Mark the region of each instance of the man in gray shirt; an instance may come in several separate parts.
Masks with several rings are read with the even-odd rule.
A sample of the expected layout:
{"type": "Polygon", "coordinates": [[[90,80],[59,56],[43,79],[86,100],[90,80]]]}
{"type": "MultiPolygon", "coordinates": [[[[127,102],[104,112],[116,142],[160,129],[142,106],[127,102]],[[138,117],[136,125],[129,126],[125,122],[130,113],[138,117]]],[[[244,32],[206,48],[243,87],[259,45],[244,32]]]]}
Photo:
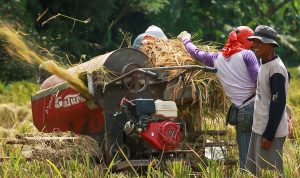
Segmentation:
{"type": "Polygon", "coordinates": [[[256,54],[261,60],[262,65],[261,66],[258,75],[254,110],[252,131],[251,136],[246,164],[246,168],[253,174],[258,177],[261,176],[261,169],[266,169],[278,171],[280,176],[283,176],[283,167],[282,152],[285,139],[288,134],[288,119],[286,111],[286,101],[288,90],[288,81],[289,79],[287,70],[280,57],[275,54],[275,47],[280,47],[276,41],[277,37],[277,32],[269,26],[259,25],[255,30],[255,34],[247,38],[254,42],[253,47],[256,54]]]}

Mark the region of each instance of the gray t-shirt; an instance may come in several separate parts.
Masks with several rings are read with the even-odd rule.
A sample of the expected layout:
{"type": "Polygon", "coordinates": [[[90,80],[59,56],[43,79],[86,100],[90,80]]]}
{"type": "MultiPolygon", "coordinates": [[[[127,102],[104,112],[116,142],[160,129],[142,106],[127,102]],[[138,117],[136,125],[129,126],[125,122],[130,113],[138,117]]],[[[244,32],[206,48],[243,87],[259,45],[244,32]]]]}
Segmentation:
{"type": "MultiPolygon", "coordinates": [[[[287,97],[288,89],[288,74],[287,70],[285,66],[279,57],[277,57],[277,58],[269,62],[262,65],[261,66],[259,70],[257,82],[257,87],[255,101],[253,121],[252,131],[258,134],[262,135],[264,132],[266,128],[269,119],[270,105],[272,97],[271,95],[270,86],[270,77],[277,73],[283,75],[285,78],[285,89],[286,95],[287,97]]],[[[288,135],[288,125],[287,121],[288,117],[287,116],[286,110],[285,108],[279,125],[276,132],[275,137],[284,137],[288,135]]]]}

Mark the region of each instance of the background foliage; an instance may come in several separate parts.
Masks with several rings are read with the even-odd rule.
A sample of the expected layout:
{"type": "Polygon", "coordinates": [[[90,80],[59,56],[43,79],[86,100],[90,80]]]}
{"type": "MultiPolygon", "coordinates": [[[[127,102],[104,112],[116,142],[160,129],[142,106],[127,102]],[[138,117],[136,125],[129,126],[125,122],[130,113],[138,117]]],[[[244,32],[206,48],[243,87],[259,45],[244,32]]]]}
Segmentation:
{"type": "MultiPolygon", "coordinates": [[[[47,48],[55,57],[58,61],[76,63],[87,60],[91,57],[122,47],[126,47],[131,44],[123,43],[124,35],[134,38],[139,34],[144,32],[149,25],[154,24],[161,27],[170,38],[178,35],[181,31],[186,30],[197,35],[194,39],[205,41],[214,41],[223,44],[226,40],[228,32],[237,26],[243,25],[247,25],[253,28],[260,24],[264,24],[272,26],[280,33],[281,46],[277,51],[287,65],[291,66],[300,64],[300,55],[298,51],[300,44],[300,0],[242,0],[231,1],[223,0],[203,0],[199,1],[193,0],[124,0],[120,1],[116,0],[99,0],[95,1],[73,0],[56,1],[50,0],[0,0],[0,15],[1,19],[13,23],[16,27],[24,32],[26,39],[34,45],[42,53],[41,47],[47,48]]],[[[37,73],[36,66],[25,64],[19,61],[13,60],[7,55],[3,48],[0,48],[0,79],[4,82],[28,79],[34,81],[37,73]]]]}

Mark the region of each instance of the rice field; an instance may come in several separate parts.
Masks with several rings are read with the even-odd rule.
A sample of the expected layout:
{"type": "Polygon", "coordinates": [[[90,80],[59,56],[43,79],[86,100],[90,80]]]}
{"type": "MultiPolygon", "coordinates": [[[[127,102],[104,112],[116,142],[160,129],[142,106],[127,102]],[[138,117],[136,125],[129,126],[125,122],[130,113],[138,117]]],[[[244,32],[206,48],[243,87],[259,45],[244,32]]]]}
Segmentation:
{"type": "MultiPolygon", "coordinates": [[[[34,84],[23,84],[27,82],[21,82],[10,88],[16,88],[21,85],[26,87],[29,93],[23,93],[19,90],[2,90],[0,96],[1,100],[0,111],[0,136],[1,141],[0,154],[1,158],[0,169],[0,177],[199,177],[199,175],[192,175],[192,169],[181,161],[167,163],[167,168],[163,169],[149,166],[141,176],[137,170],[117,173],[112,171],[114,162],[106,166],[98,162],[102,160],[96,160],[90,159],[90,154],[80,152],[80,149],[74,147],[71,158],[70,153],[64,154],[69,156],[62,156],[58,161],[52,157],[45,157],[38,159],[27,160],[24,154],[24,147],[8,145],[3,144],[8,138],[12,138],[19,133],[31,133],[37,135],[42,135],[33,127],[30,109],[29,98],[21,95],[27,95],[36,90],[34,84]],[[20,103],[14,103],[14,96],[18,96],[28,101],[20,103]]],[[[300,93],[297,87],[300,86],[300,79],[295,68],[291,68],[290,71],[294,76],[291,81],[288,102],[292,108],[293,112],[295,139],[287,139],[285,143],[284,154],[285,173],[286,177],[295,177],[300,176],[300,148],[299,133],[300,93]]],[[[229,167],[218,163],[214,161],[210,161],[207,166],[200,164],[198,165],[201,172],[201,177],[250,177],[250,174],[241,174],[238,169],[238,165],[229,167]]],[[[227,139],[234,140],[234,127],[225,127],[222,113],[213,121],[206,119],[202,127],[213,129],[219,129],[226,128],[230,133],[227,139]]],[[[266,171],[263,177],[274,177],[274,173],[266,171]]],[[[237,159],[237,151],[235,146],[231,154],[237,159]]],[[[58,154],[60,152],[47,154],[58,154]]],[[[2,84],[3,88],[8,87],[2,84]]]]}

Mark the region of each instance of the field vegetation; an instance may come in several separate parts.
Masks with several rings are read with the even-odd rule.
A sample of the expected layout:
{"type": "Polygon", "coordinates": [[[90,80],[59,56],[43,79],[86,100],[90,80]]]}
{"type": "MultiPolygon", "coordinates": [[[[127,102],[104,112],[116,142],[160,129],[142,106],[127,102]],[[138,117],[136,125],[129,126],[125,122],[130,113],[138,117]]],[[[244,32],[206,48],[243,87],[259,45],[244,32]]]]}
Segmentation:
{"type": "MultiPolygon", "coordinates": [[[[14,82],[8,85],[0,83],[1,93],[0,98],[1,102],[0,109],[0,137],[1,141],[0,154],[1,156],[0,177],[94,177],[199,177],[200,174],[194,175],[192,168],[183,161],[168,162],[164,168],[149,165],[147,169],[143,171],[132,169],[127,172],[121,172],[117,173],[113,171],[114,161],[109,165],[105,165],[98,159],[93,159],[91,152],[82,151],[81,147],[86,150],[87,142],[82,142],[75,147],[68,145],[71,149],[58,159],[54,156],[47,156],[47,154],[60,154],[59,152],[55,153],[47,153],[44,147],[44,155],[38,159],[28,159],[24,153],[28,148],[25,146],[15,146],[4,144],[9,139],[14,138],[17,134],[24,133],[36,135],[42,135],[35,128],[32,123],[30,103],[30,95],[37,90],[38,86],[29,82],[23,81],[21,82],[14,82]]],[[[300,148],[299,131],[300,125],[298,117],[300,113],[300,93],[298,89],[300,85],[300,77],[295,67],[288,70],[292,73],[292,77],[289,90],[288,103],[293,108],[294,139],[288,138],[285,143],[284,152],[284,160],[286,177],[295,177],[300,176],[300,148]]],[[[221,163],[212,160],[204,164],[198,163],[198,171],[201,172],[201,177],[213,178],[222,177],[250,177],[250,174],[243,174],[238,170],[238,165],[230,166],[226,166],[221,163]]],[[[225,127],[223,116],[221,113],[214,121],[204,119],[203,127],[213,129],[225,129],[229,131],[228,140],[234,140],[234,127],[225,127]]],[[[230,156],[236,159],[238,159],[236,146],[230,149],[230,156]]],[[[265,171],[263,177],[274,177],[275,172],[265,171]]],[[[197,157],[196,153],[194,156],[197,157]]]]}

